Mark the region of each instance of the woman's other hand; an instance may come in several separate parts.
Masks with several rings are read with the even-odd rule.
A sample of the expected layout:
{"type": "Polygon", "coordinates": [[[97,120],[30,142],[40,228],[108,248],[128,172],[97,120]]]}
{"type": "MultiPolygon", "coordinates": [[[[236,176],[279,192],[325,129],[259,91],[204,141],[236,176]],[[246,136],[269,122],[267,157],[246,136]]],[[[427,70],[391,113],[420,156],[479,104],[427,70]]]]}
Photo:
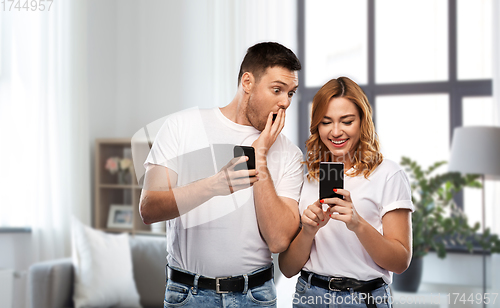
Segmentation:
{"type": "Polygon", "coordinates": [[[332,213],[331,208],[328,208],[325,212],[323,209],[323,203],[321,203],[321,200],[317,200],[317,201],[307,207],[307,209],[303,212],[302,217],[302,225],[303,231],[310,235],[314,236],[320,228],[326,225],[330,218],[330,214],[332,213]]]}
{"type": "Polygon", "coordinates": [[[338,194],[344,196],[344,199],[336,198],[325,198],[323,203],[330,205],[330,218],[344,222],[349,230],[356,232],[361,223],[362,219],[357,212],[351,199],[350,192],[344,189],[335,189],[334,191],[338,194]]]}

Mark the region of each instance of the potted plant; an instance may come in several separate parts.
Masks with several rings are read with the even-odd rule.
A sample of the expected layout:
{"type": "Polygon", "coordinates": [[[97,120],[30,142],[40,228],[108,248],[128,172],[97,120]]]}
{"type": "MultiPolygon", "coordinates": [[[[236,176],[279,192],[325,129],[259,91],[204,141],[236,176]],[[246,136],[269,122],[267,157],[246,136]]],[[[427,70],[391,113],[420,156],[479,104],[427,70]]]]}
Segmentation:
{"type": "Polygon", "coordinates": [[[127,176],[132,169],[132,160],[128,158],[112,157],[111,157],[106,160],[105,169],[109,171],[112,174],[118,173],[118,184],[129,184],[131,179],[127,178],[127,176]]]}
{"type": "Polygon", "coordinates": [[[431,250],[435,250],[439,258],[446,258],[446,247],[459,245],[465,247],[472,253],[475,243],[488,252],[500,252],[500,240],[496,234],[491,234],[489,228],[482,234],[477,233],[480,227],[479,222],[470,227],[466,216],[453,200],[453,196],[465,187],[471,187],[482,188],[481,183],[477,181],[478,175],[462,175],[456,172],[449,172],[442,174],[435,174],[434,170],[447,163],[443,161],[437,162],[425,170],[416,162],[404,156],[401,161],[401,165],[405,168],[411,183],[412,201],[416,209],[412,216],[413,252],[413,257],[409,268],[401,275],[394,275],[393,289],[401,291],[416,292],[420,283],[422,268],[422,258],[431,250]]]}

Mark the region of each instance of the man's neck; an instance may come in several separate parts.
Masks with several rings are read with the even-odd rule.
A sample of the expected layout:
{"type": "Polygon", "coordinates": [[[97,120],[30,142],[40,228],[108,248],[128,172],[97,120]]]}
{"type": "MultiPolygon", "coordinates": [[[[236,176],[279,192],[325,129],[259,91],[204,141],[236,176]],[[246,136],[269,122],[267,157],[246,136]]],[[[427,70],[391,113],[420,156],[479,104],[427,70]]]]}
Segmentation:
{"type": "Polygon", "coordinates": [[[220,110],[225,117],[234,122],[241,125],[251,125],[248,120],[246,116],[246,105],[245,98],[242,94],[237,94],[229,104],[225,106],[220,108],[220,110]]]}

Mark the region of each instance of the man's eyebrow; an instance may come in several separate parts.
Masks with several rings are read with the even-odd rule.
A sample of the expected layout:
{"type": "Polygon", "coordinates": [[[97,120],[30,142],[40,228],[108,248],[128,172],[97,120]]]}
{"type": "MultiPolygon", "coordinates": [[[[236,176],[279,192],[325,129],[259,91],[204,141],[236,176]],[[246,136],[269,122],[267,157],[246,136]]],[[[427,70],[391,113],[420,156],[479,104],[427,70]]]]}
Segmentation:
{"type": "MultiPolygon", "coordinates": [[[[276,80],[271,83],[276,83],[280,84],[284,86],[288,86],[288,84],[280,80],[276,80]]],[[[298,89],[299,85],[298,85],[294,87],[293,90],[294,90],[298,89]]]]}
{"type": "Polygon", "coordinates": [[[277,83],[282,85],[287,86],[288,84],[280,80],[276,80],[271,83],[277,83]]]}

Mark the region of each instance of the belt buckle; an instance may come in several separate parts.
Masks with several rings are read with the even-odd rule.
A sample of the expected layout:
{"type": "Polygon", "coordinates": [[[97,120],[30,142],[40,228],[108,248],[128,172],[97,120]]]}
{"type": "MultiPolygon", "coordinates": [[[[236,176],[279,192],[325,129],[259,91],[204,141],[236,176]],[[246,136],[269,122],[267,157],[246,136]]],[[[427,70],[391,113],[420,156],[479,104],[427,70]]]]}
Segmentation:
{"type": "Polygon", "coordinates": [[[216,282],[215,289],[216,287],[216,293],[219,294],[226,294],[230,292],[228,291],[221,291],[220,288],[220,280],[222,279],[226,279],[231,277],[229,276],[225,276],[227,277],[221,277],[215,278],[216,282]]]}
{"type": "Polygon", "coordinates": [[[342,281],[342,278],[338,277],[331,277],[329,281],[328,286],[329,290],[332,291],[338,292],[342,290],[339,289],[333,288],[331,286],[332,281],[342,281]]]}

